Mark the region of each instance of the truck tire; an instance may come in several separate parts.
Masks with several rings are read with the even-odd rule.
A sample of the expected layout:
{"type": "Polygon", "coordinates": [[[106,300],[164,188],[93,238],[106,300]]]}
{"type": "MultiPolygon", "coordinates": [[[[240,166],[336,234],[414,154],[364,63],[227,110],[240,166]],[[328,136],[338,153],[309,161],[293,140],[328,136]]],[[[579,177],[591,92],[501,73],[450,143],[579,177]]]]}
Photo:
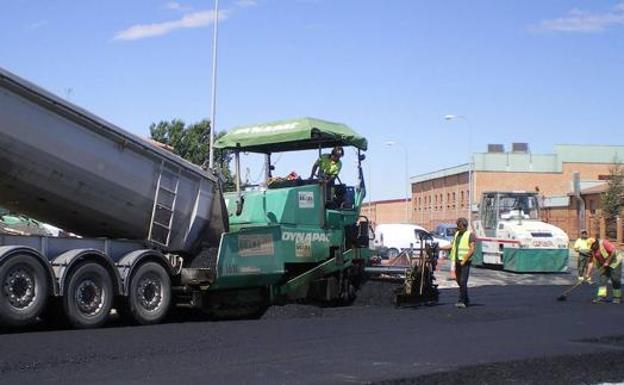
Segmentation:
{"type": "Polygon", "coordinates": [[[148,262],[139,266],[136,271],[132,274],[130,283],[128,296],[125,300],[125,312],[136,322],[140,324],[152,324],[160,322],[166,317],[172,301],[171,286],[171,280],[166,270],[159,264],[155,262],[148,262]]]}
{"type": "Polygon", "coordinates": [[[16,255],[9,258],[0,264],[0,324],[10,326],[23,326],[34,322],[45,308],[49,293],[48,275],[45,268],[35,257],[28,255],[16,255]]]}
{"type": "Polygon", "coordinates": [[[396,257],[400,254],[400,251],[398,249],[394,248],[389,248],[386,255],[388,259],[392,259],[396,257]]]}
{"type": "Polygon", "coordinates": [[[77,266],[70,274],[63,299],[63,308],[68,321],[74,327],[83,329],[99,327],[106,321],[112,306],[114,294],[112,280],[107,270],[99,264],[92,262],[86,262],[77,266]]]}

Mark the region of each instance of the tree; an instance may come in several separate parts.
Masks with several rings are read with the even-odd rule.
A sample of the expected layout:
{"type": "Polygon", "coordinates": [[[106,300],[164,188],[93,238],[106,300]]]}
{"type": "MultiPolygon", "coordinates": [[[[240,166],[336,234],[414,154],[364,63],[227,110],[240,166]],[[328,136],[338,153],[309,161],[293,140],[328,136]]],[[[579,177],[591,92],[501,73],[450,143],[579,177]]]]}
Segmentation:
{"type": "MultiPolygon", "coordinates": [[[[179,119],[174,119],[170,121],[161,121],[157,123],[152,123],[149,128],[151,139],[172,147],[174,153],[195,164],[201,166],[207,163],[209,152],[209,148],[211,125],[209,120],[205,119],[199,122],[188,125],[183,121],[179,119]]],[[[225,179],[225,191],[233,189],[234,183],[229,167],[231,159],[231,152],[215,149],[214,152],[215,158],[214,163],[216,168],[220,170],[225,179]]],[[[216,135],[217,138],[221,137],[225,132],[221,132],[216,135]]]]}
{"type": "Polygon", "coordinates": [[[610,170],[609,180],[607,185],[607,189],[601,200],[602,211],[604,216],[608,223],[613,222],[617,216],[619,216],[624,205],[624,168],[621,163],[616,161],[614,165],[610,170]]]}

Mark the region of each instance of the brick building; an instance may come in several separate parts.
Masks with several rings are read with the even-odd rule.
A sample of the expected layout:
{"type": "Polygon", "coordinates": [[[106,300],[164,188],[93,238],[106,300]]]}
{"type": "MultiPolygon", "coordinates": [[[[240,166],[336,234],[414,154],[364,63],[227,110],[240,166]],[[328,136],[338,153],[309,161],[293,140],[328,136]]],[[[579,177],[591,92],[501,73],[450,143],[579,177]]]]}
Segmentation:
{"type": "Polygon", "coordinates": [[[585,202],[587,213],[595,212],[600,203],[590,189],[601,184],[607,179],[615,161],[624,160],[624,146],[586,145],[556,145],[552,154],[534,154],[530,152],[527,143],[513,143],[511,151],[506,152],[502,145],[488,145],[488,152],[472,154],[472,164],[464,164],[416,176],[410,178],[412,189],[412,214],[411,221],[430,229],[441,223],[454,222],[457,217],[469,215],[469,196],[472,200],[472,214],[474,219],[478,214],[478,206],[482,191],[538,191],[542,197],[543,205],[542,215],[544,220],[562,228],[574,239],[580,227],[586,227],[587,223],[579,223],[579,201],[574,195],[574,174],[579,173],[579,189],[587,191],[589,200],[585,202]]]}
{"type": "Polygon", "coordinates": [[[408,218],[412,207],[410,201],[407,202],[407,211],[406,208],[406,199],[393,199],[391,200],[384,200],[369,202],[365,202],[362,206],[361,215],[366,216],[373,225],[379,224],[398,223],[406,223],[406,215],[408,218]]]}

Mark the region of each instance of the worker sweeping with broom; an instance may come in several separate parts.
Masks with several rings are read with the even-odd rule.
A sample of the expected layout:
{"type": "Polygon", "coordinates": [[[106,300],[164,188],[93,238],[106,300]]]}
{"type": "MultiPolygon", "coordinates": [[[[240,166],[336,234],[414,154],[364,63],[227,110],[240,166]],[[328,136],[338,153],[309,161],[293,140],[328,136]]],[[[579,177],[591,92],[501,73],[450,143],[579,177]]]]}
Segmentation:
{"type": "Polygon", "coordinates": [[[622,261],[622,255],[618,252],[616,247],[610,241],[606,240],[589,238],[587,243],[590,244],[591,259],[600,275],[599,280],[599,285],[597,295],[592,302],[595,303],[603,303],[607,302],[607,286],[609,281],[611,281],[613,293],[612,294],[613,297],[612,302],[618,305],[621,301],[622,293],[621,287],[622,261]]]}

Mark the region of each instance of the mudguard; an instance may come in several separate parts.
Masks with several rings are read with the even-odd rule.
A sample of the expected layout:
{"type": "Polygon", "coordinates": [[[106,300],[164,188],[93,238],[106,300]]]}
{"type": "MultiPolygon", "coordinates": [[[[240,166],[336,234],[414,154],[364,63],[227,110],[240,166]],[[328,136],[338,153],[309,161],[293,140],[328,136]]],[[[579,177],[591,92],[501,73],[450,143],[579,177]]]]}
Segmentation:
{"type": "Polygon", "coordinates": [[[107,270],[110,273],[113,280],[113,285],[116,295],[119,295],[123,293],[123,287],[121,278],[118,270],[110,258],[105,254],[98,250],[92,249],[74,249],[63,253],[56,257],[52,262],[52,267],[58,281],[59,291],[58,295],[63,296],[69,271],[79,263],[86,260],[90,260],[100,262],[107,270]]]}
{"type": "Polygon", "coordinates": [[[129,253],[122,257],[117,264],[118,271],[122,282],[122,286],[123,290],[122,295],[126,295],[129,290],[130,280],[128,279],[140,264],[147,261],[152,261],[161,264],[166,270],[170,276],[174,275],[173,268],[165,256],[157,250],[147,249],[143,249],[141,250],[136,250],[129,253]]]}

